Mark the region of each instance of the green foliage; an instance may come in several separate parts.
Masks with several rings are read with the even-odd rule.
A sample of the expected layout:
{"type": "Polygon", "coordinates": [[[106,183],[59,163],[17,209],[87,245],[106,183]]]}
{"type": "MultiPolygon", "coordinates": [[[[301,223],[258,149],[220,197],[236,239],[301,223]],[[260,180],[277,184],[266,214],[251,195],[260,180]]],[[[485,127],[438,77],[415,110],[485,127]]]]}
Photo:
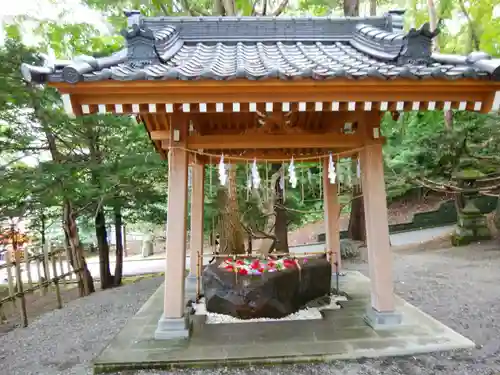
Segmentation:
{"type": "MultiPolygon", "coordinates": [[[[35,224],[44,214],[49,222],[60,220],[60,211],[51,209],[61,205],[63,199],[70,199],[73,203],[81,225],[93,221],[96,208],[101,205],[110,210],[117,205],[122,208],[126,221],[147,221],[153,223],[163,223],[166,216],[165,164],[151,146],[144,128],[129,117],[121,117],[97,115],[74,119],[68,118],[62,110],[62,104],[58,93],[54,89],[29,86],[23,83],[19,68],[22,62],[37,62],[35,54],[14,40],[8,40],[0,52],[3,63],[0,68],[0,178],[2,185],[0,200],[0,215],[14,212],[18,215],[27,215],[35,224]],[[27,157],[35,158],[27,165],[27,157]]],[[[74,44],[71,48],[74,53],[86,53],[74,44]]]]}

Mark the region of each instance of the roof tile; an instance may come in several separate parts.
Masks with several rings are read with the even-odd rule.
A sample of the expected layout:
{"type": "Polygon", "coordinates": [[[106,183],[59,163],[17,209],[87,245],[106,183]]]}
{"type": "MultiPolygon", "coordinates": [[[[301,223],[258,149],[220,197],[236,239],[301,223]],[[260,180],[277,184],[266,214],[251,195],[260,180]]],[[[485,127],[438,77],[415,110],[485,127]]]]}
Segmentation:
{"type": "Polygon", "coordinates": [[[381,79],[409,78],[413,79],[436,78],[458,79],[463,78],[500,79],[500,61],[480,52],[464,56],[431,54],[432,39],[435,35],[426,23],[419,29],[412,29],[405,35],[398,26],[400,11],[387,16],[371,18],[297,18],[289,17],[269,18],[255,17],[145,18],[123,34],[127,42],[127,48],[108,57],[100,58],[81,56],[69,61],[46,63],[43,67],[23,65],[22,69],[25,79],[38,82],[61,81],[76,83],[80,81],[115,80],[147,80],[244,79],[331,79],[339,77],[358,79],[373,77],[381,79]]]}

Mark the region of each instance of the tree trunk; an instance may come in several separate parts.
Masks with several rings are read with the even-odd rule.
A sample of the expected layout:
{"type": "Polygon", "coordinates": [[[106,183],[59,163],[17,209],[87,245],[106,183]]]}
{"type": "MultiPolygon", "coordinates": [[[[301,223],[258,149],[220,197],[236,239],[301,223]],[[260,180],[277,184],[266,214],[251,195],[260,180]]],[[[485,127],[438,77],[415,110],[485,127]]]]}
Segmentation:
{"type": "Polygon", "coordinates": [[[500,194],[499,197],[497,201],[497,205],[496,207],[494,220],[495,226],[499,231],[500,229],[500,194]]]}
{"type": "Polygon", "coordinates": [[[359,0],[344,0],[343,4],[344,16],[349,17],[355,17],[359,16],[359,0]]]}
{"type": "Polygon", "coordinates": [[[118,286],[121,285],[122,279],[124,246],[122,232],[122,220],[121,207],[117,205],[114,208],[114,216],[116,251],[115,267],[114,276],[114,286],[118,286]]]}
{"type": "MultiPolygon", "coordinates": [[[[46,244],[46,227],[45,216],[43,213],[41,216],[41,239],[42,249],[44,249],[46,244]]],[[[48,281],[48,265],[46,262],[42,262],[43,268],[44,277],[45,281],[48,281]]]]}
{"type": "MultiPolygon", "coordinates": [[[[436,30],[438,22],[438,19],[437,12],[434,0],[427,0],[428,11],[429,17],[429,22],[430,30],[432,31],[436,30]]],[[[433,47],[434,51],[438,51],[439,50],[439,46],[436,40],[434,38],[433,47]]]]}
{"type": "Polygon", "coordinates": [[[375,0],[370,0],[370,16],[376,16],[377,10],[377,1],[375,0]]]}
{"type": "MultiPolygon", "coordinates": [[[[362,187],[360,181],[356,181],[355,187],[353,185],[352,192],[353,199],[351,202],[351,210],[349,219],[348,230],[348,236],[351,240],[358,241],[365,241],[366,237],[365,217],[365,213],[363,195],[362,187]]],[[[351,172],[356,173],[357,165],[357,159],[352,159],[351,172]]]]}
{"type": "MultiPolygon", "coordinates": [[[[85,259],[83,249],[81,245],[75,217],[71,202],[68,198],[63,197],[63,228],[67,239],[69,243],[69,250],[71,253],[70,260],[73,270],[78,270],[79,286],[80,296],[84,296],[94,292],[95,290],[92,276],[88,269],[85,259]]],[[[44,133],[46,137],[52,159],[57,164],[63,164],[64,158],[59,152],[57,146],[56,139],[47,124],[50,124],[50,120],[45,115],[40,106],[33,102],[33,107],[42,124],[44,133]]],[[[60,180],[59,183],[63,192],[65,191],[65,185],[63,180],[60,180]]]]}
{"type": "Polygon", "coordinates": [[[362,196],[362,190],[360,185],[356,185],[358,186],[353,187],[353,194],[354,198],[351,203],[351,209],[349,222],[348,227],[348,236],[351,240],[358,241],[366,241],[366,236],[365,217],[364,202],[362,196]]]}
{"type": "Polygon", "coordinates": [[[70,259],[71,265],[74,270],[82,270],[79,272],[80,278],[79,282],[80,294],[83,296],[95,292],[95,290],[92,276],[88,269],[83,252],[83,249],[80,242],[77,226],[71,204],[66,198],[63,204],[63,225],[66,237],[70,246],[71,255],[70,259]]]}
{"type": "Polygon", "coordinates": [[[228,188],[221,188],[218,193],[218,199],[219,207],[221,211],[219,224],[220,246],[220,254],[245,254],[244,234],[244,230],[241,224],[237,195],[236,165],[228,165],[228,188]]]}
{"type": "MultiPolygon", "coordinates": [[[[284,192],[281,186],[280,179],[279,177],[275,183],[275,200],[274,205],[275,223],[274,227],[275,243],[275,250],[279,253],[289,253],[288,238],[288,227],[287,229],[288,222],[287,213],[286,209],[284,205],[284,192]]],[[[278,171],[281,167],[279,164],[271,166],[273,171],[276,167],[278,171]]]]}
{"type": "Polygon", "coordinates": [[[99,254],[100,268],[101,289],[105,289],[109,288],[113,286],[113,282],[112,277],[110,271],[109,250],[109,246],[107,237],[107,233],[105,216],[103,207],[99,207],[96,213],[95,220],[95,232],[97,240],[99,254]]]}

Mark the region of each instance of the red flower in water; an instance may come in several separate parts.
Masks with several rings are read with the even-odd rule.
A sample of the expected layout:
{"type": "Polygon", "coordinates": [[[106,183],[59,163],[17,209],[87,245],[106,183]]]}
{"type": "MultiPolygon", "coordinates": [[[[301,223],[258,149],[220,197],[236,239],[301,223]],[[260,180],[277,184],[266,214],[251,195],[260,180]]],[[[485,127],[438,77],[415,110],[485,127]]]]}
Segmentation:
{"type": "Polygon", "coordinates": [[[236,263],[236,265],[244,265],[244,262],[241,260],[237,260],[236,263]]]}
{"type": "Polygon", "coordinates": [[[267,263],[267,268],[274,268],[276,264],[274,263],[276,262],[270,261],[267,263]]]}
{"type": "Polygon", "coordinates": [[[285,259],[283,263],[285,267],[286,268],[290,268],[295,266],[295,262],[294,261],[289,259],[285,259]]]}
{"type": "Polygon", "coordinates": [[[251,265],[251,268],[254,269],[260,269],[261,267],[259,260],[254,260],[251,265]]]}
{"type": "Polygon", "coordinates": [[[226,268],[225,269],[229,271],[234,271],[234,267],[232,265],[228,265],[224,267],[226,268]]]}
{"type": "Polygon", "coordinates": [[[263,273],[264,272],[264,268],[259,268],[259,272],[263,273]]]}
{"type": "Polygon", "coordinates": [[[239,269],[239,274],[242,275],[247,275],[248,273],[249,272],[245,269],[239,269]]]}

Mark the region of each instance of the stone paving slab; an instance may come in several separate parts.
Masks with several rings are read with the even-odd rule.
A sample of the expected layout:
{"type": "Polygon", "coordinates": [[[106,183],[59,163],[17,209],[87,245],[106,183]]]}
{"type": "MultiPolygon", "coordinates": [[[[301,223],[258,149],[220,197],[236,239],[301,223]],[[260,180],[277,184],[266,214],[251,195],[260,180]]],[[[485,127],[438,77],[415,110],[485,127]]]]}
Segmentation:
{"type": "MultiPolygon", "coordinates": [[[[207,324],[194,327],[190,339],[156,341],[152,338],[163,307],[163,286],[161,286],[94,362],[95,373],[140,369],[164,369],[195,366],[237,365],[323,361],[369,357],[404,355],[475,347],[474,343],[444,325],[398,297],[396,301],[398,310],[403,314],[403,324],[397,328],[389,330],[374,330],[365,324],[363,317],[369,302],[369,279],[358,272],[349,272],[341,278],[340,286],[352,299],[344,303],[341,309],[328,311],[321,320],[259,322],[242,324],[207,324]]],[[[187,296],[192,296],[195,290],[187,283],[187,296]]]]}

